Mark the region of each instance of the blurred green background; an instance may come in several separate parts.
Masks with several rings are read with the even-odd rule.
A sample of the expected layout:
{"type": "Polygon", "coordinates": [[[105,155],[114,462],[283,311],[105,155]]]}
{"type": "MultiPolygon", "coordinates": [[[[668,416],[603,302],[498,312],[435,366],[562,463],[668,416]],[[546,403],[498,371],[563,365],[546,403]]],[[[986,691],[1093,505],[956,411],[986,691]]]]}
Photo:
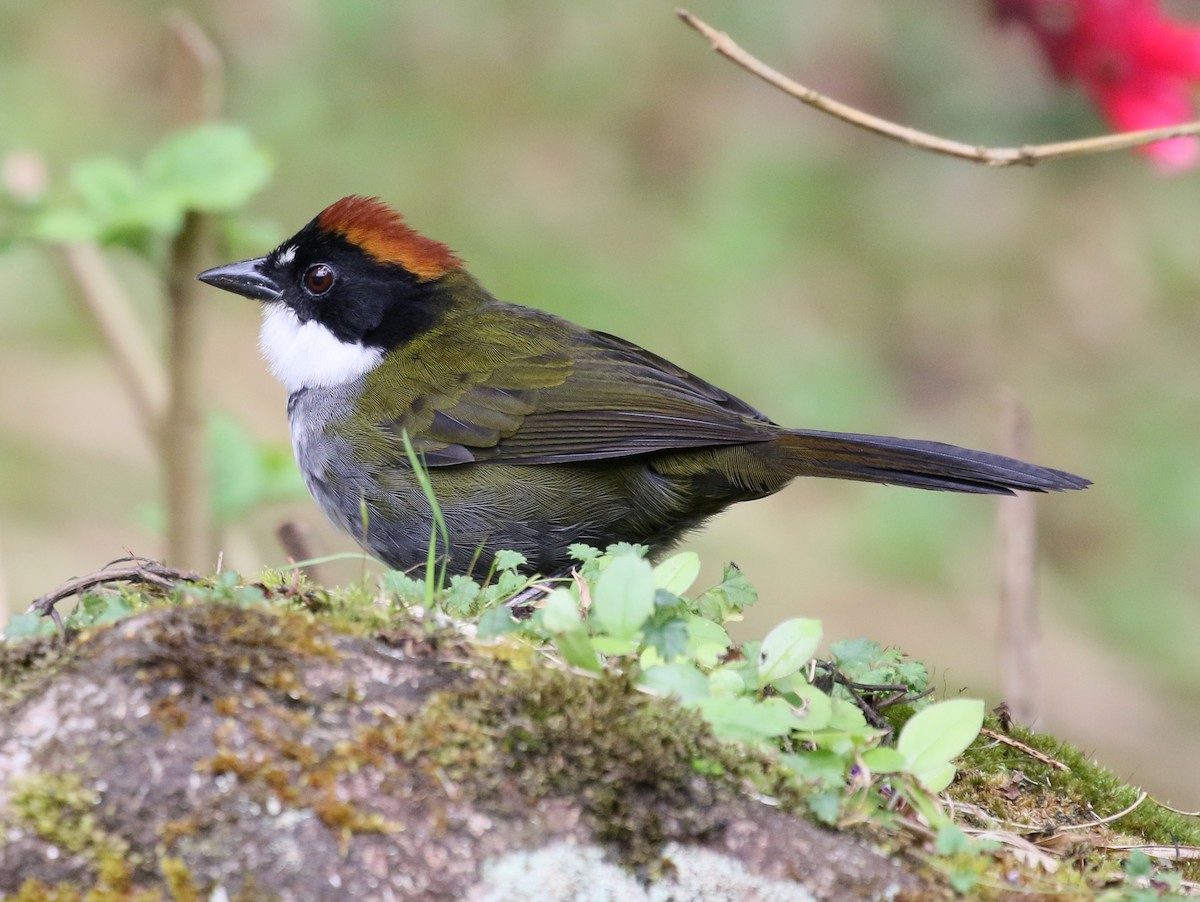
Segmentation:
{"type": "MultiPolygon", "coordinates": [[[[917,152],[828,120],[720,60],[658,0],[582,4],[200,0],[182,4],[226,53],[228,117],[246,124],[276,158],[276,179],[253,205],[255,239],[221,249],[211,263],[262,253],[345,193],[380,194],[426,233],[452,245],[495,293],[637,341],[742,396],[784,424],[932,438],[979,447],[997,447],[1000,388],[1010,387],[1031,409],[1037,460],[1094,478],[1089,492],[1041,499],[1044,715],[1038,725],[1072,738],[1123,775],[1184,807],[1200,807],[1200,654],[1200,311],[1193,217],[1200,204],[1198,173],[1166,179],[1133,153],[998,171],[917,152]]],[[[692,540],[714,581],[724,560],[736,560],[761,591],[746,632],[759,634],[784,615],[821,616],[830,637],[868,635],[930,661],[943,688],[998,700],[994,501],[816,480],[729,512],[692,540]]],[[[54,260],[40,249],[18,245],[0,256],[0,590],[10,611],[61,581],[130,551],[161,553],[146,512],[160,488],[150,446],[54,260]]],[[[1007,145],[1066,139],[1104,130],[1080,96],[1051,83],[1027,35],[994,27],[983,0],[839,3],[828,0],[697,0],[690,9],[798,80],[880,115],[964,141],[1007,145]]],[[[163,5],[145,0],[0,0],[0,151],[37,150],[60,181],[72,161],[103,153],[136,160],[165,132],[163,5]]],[[[235,416],[258,439],[286,447],[285,395],[256,356],[256,306],[213,290],[206,324],[205,377],[212,409],[235,416]]],[[[321,551],[350,550],[307,501],[255,510],[225,545],[225,564],[249,572],[284,559],[270,532],[286,516],[312,525],[321,551]]],[[[116,251],[113,262],[151,328],[162,332],[159,287],[142,259],[116,251]]],[[[349,563],[337,575],[354,579],[365,565],[349,563]]]]}

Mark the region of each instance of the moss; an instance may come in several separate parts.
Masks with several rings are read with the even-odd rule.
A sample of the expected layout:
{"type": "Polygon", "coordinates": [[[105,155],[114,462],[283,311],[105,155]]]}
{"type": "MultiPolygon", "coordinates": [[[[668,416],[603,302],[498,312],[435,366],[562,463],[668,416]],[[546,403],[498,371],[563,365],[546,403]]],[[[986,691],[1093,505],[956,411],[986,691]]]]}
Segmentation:
{"type": "Polygon", "coordinates": [[[57,635],[31,638],[23,641],[0,641],[0,704],[16,701],[37,692],[40,685],[50,680],[74,659],[76,652],[76,643],[66,636],[57,635]]]}
{"type": "Polygon", "coordinates": [[[28,879],[23,882],[16,894],[4,897],[4,902],[84,902],[84,895],[82,890],[77,887],[69,885],[51,885],[37,879],[28,879]]]}
{"type": "Polygon", "coordinates": [[[147,625],[148,634],[139,636],[130,656],[119,663],[136,668],[140,680],[147,684],[177,683],[190,693],[199,693],[205,700],[227,699],[237,691],[244,691],[247,683],[299,699],[303,684],[295,671],[307,659],[318,657],[330,660],[337,658],[335,648],[321,629],[315,626],[310,615],[260,606],[245,608],[230,604],[195,605],[186,615],[174,610],[175,616],[159,617],[147,625]]]}
{"type": "Polygon", "coordinates": [[[9,807],[18,825],[31,830],[42,838],[72,854],[83,855],[97,862],[123,857],[128,850],[127,844],[120,838],[107,834],[99,825],[94,812],[101,799],[97,791],[83,786],[79,776],[40,774],[13,778],[11,786],[12,794],[9,807]]]}
{"type": "Polygon", "coordinates": [[[489,800],[511,811],[510,803],[500,801],[514,788],[530,800],[564,797],[582,805],[585,817],[598,838],[613,845],[627,863],[649,876],[658,876],[661,849],[672,839],[697,840],[711,836],[741,799],[747,780],[762,774],[762,763],[735,747],[717,742],[698,715],[635,691],[627,677],[608,675],[592,680],[548,667],[521,672],[510,671],[493,679],[476,680],[461,689],[440,693],[413,720],[411,729],[392,737],[394,751],[411,758],[436,748],[435,764],[486,804],[489,800]],[[694,761],[718,762],[704,778],[693,765],[694,761]]]}
{"type": "MultiPolygon", "coordinates": [[[[1059,827],[1090,824],[1131,807],[1142,791],[1121,781],[1116,775],[1064,741],[1014,725],[1004,731],[1007,735],[1069,768],[1066,772],[1017,748],[982,737],[963,755],[964,765],[950,792],[955,799],[980,807],[986,814],[1003,822],[1033,825],[1046,829],[1043,839],[1081,868],[1119,872],[1119,861],[1102,858],[1096,848],[1098,839],[1111,844],[1159,844],[1167,846],[1200,846],[1200,822],[1165,809],[1148,799],[1115,821],[1093,827],[1087,832],[1055,833],[1059,827]]],[[[1200,862],[1183,862],[1174,866],[1186,880],[1200,880],[1200,862]]],[[[984,726],[1000,732],[1000,724],[991,718],[984,726]]]]}
{"type": "Polygon", "coordinates": [[[190,869],[182,859],[168,856],[162,858],[159,863],[161,872],[171,898],[175,902],[200,902],[202,895],[194,884],[190,869]]]}
{"type": "Polygon", "coordinates": [[[115,902],[120,899],[147,902],[162,899],[156,891],[135,893],[131,890],[138,856],[132,853],[126,840],[105,830],[96,815],[101,794],[84,786],[76,775],[40,775],[13,778],[9,811],[15,826],[29,830],[58,849],[84,860],[93,876],[86,894],[70,882],[54,885],[45,884],[37,880],[26,881],[14,898],[20,902],[26,899],[51,900],[80,900],[84,902],[115,902]]]}
{"type": "MultiPolygon", "coordinates": [[[[226,852],[228,787],[237,783],[237,801],[273,814],[290,808],[285,824],[322,825],[334,839],[329,852],[346,854],[357,834],[401,834],[399,821],[436,824],[435,832],[452,832],[463,805],[484,812],[506,829],[521,830],[520,814],[545,802],[568,804],[575,819],[642,877],[669,876],[663,850],[673,842],[689,844],[719,837],[728,819],[747,809],[746,788],[775,796],[786,814],[802,810],[801,787],[784,779],[765,757],[715,740],[699,715],[637,691],[631,675],[584,676],[549,665],[526,641],[471,645],[458,634],[384,605],[366,588],[340,595],[267,579],[256,588],[280,605],[211,600],[236,589],[225,582],[182,590],[138,622],[121,621],[102,668],[86,669],[86,649],[100,647],[105,630],[89,630],[74,640],[42,639],[0,647],[0,695],[15,686],[23,696],[75,660],[81,677],[103,683],[113,674],[136,681],[150,702],[147,739],[169,736],[170,755],[186,744],[194,756],[181,765],[187,778],[205,774],[218,788],[198,808],[153,821],[142,835],[142,858],[129,854],[118,819],[78,777],[36,776],[16,787],[10,822],[87,862],[87,895],[72,886],[28,881],[15,899],[197,898],[213,888],[190,872],[212,847],[226,852]],[[167,895],[131,893],[155,880],[167,895]]],[[[1013,729],[1012,735],[1072,767],[1066,775],[1014,748],[983,743],[970,750],[952,794],[1005,821],[1056,825],[1085,823],[1130,805],[1138,793],[1070,747],[1043,736],[1013,729]]],[[[1086,886],[1120,877],[1118,860],[1084,844],[1055,878],[1021,874],[1027,888],[1086,893],[1086,886]]],[[[1140,841],[1200,845],[1200,828],[1147,802],[1112,827],[1140,841]]],[[[1003,892],[1012,857],[975,850],[930,862],[950,880],[973,879],[981,898],[1003,892]]],[[[902,854],[908,845],[881,821],[866,830],[902,854]]],[[[399,847],[400,835],[369,840],[399,847]]],[[[887,713],[902,722],[908,711],[887,713]]]]}

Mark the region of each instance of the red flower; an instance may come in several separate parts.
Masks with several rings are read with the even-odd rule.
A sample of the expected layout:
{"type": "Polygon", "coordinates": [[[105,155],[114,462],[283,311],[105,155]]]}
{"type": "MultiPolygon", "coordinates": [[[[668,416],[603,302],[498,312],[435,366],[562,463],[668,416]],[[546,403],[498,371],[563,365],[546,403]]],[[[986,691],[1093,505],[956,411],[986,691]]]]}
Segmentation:
{"type": "MultiPolygon", "coordinates": [[[[1161,127],[1189,121],[1195,117],[1191,94],[1192,83],[1200,79],[1200,26],[1174,22],[1158,8],[1156,0],[992,0],[997,18],[1020,22],[1034,34],[1059,79],[1079,82],[1113,127],[1121,131],[1161,127]]],[[[1165,169],[1175,171],[1190,167],[1200,160],[1200,141],[1195,138],[1177,138],[1139,148],[1165,169]]]]}

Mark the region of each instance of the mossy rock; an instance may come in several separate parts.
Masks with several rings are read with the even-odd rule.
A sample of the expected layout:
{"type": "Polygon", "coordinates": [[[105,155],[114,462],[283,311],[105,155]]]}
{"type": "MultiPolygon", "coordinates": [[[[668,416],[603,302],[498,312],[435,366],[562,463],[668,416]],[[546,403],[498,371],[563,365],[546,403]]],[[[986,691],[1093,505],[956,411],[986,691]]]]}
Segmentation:
{"type": "Polygon", "coordinates": [[[571,899],[780,899],[928,898],[933,891],[916,871],[851,835],[834,833],[791,814],[784,789],[774,801],[759,795],[771,779],[769,762],[715,740],[695,713],[636,691],[625,676],[585,676],[531,659],[503,660],[506,655],[405,616],[373,635],[355,634],[328,618],[261,605],[193,603],[152,609],[77,636],[6,646],[0,662],[0,894],[15,899],[208,899],[221,892],[231,899],[571,899]]]}

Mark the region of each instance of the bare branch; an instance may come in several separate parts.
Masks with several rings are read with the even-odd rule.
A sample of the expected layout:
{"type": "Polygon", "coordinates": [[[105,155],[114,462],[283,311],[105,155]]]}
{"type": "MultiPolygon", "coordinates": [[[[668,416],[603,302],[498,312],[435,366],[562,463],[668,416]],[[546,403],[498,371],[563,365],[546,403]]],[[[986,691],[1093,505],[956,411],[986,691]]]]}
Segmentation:
{"type": "Polygon", "coordinates": [[[101,585],[117,582],[130,582],[154,585],[166,589],[179,582],[196,582],[201,577],[189,571],[173,568],[148,559],[134,557],[115,562],[124,566],[109,565],[95,572],[69,580],[50,592],[34,600],[27,609],[27,613],[38,613],[44,616],[53,616],[62,628],[54,606],[60,601],[101,585]]]}
{"type": "Polygon", "coordinates": [[[1200,134],[1200,121],[1161,128],[1118,133],[1056,143],[1015,147],[986,147],[943,138],[875,116],[828,97],[793,80],[767,65],[743,49],[726,34],[715,29],[685,10],[676,9],[679,19],[709,40],[713,50],[774,87],[805,104],[854,126],[924,150],[994,167],[1035,164],[1047,160],[1129,149],[1167,139],[1200,134]]]}

